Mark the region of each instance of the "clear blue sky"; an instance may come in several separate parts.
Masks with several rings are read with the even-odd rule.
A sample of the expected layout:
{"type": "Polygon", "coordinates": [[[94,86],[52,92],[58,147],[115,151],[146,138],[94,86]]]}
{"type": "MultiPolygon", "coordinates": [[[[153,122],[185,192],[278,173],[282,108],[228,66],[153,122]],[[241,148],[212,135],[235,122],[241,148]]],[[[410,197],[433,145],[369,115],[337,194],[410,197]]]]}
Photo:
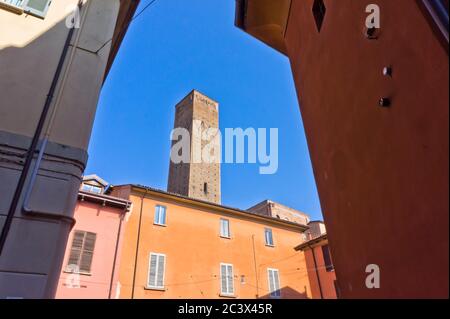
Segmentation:
{"type": "MultiPolygon", "coordinates": [[[[252,127],[257,128],[279,128],[279,169],[275,175],[260,175],[257,164],[222,164],[222,204],[245,209],[265,199],[270,199],[303,211],[315,219],[321,219],[321,211],[289,63],[287,58],[236,28],[234,24],[234,0],[158,0],[132,23],[102,91],[89,150],[90,157],[85,174],[95,173],[113,184],[138,183],[165,190],[167,185],[170,145],[170,134],[174,119],[174,105],[189,92],[195,88],[220,103],[220,128],[252,127]]],[[[142,0],[141,9],[151,0],[142,0]]]]}

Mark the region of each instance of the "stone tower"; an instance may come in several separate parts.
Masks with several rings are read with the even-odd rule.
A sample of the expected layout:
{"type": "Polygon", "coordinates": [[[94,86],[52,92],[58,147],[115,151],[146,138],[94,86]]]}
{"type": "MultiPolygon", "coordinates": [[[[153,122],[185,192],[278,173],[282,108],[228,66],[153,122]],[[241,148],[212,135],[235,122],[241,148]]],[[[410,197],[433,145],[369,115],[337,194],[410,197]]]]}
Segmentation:
{"type": "MultiPolygon", "coordinates": [[[[168,185],[168,191],[197,199],[220,204],[221,200],[220,179],[220,161],[205,161],[202,157],[202,151],[205,152],[205,146],[209,145],[217,151],[216,155],[220,160],[220,134],[213,138],[205,137],[205,130],[213,129],[218,129],[218,108],[219,104],[208,97],[195,90],[193,90],[176,105],[176,111],[174,124],[174,128],[184,128],[189,132],[190,136],[189,142],[190,146],[189,162],[174,163],[171,159],[170,163],[168,185]]],[[[172,145],[178,141],[174,140],[172,145]]]]}

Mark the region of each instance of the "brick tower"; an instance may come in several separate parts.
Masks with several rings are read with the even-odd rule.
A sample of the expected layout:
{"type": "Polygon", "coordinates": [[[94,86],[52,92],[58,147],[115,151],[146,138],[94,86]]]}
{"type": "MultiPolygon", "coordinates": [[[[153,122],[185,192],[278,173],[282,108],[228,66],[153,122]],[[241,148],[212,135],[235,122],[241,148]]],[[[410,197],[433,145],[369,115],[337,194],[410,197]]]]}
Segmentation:
{"type": "Polygon", "coordinates": [[[174,124],[174,128],[185,128],[190,134],[190,163],[178,163],[170,162],[168,185],[168,191],[190,197],[220,204],[221,200],[220,181],[220,162],[214,161],[213,163],[202,161],[202,151],[207,144],[213,147],[220,152],[220,138],[210,139],[202,139],[202,135],[208,128],[218,129],[218,108],[219,104],[208,97],[195,90],[193,90],[176,105],[176,111],[174,124]]]}

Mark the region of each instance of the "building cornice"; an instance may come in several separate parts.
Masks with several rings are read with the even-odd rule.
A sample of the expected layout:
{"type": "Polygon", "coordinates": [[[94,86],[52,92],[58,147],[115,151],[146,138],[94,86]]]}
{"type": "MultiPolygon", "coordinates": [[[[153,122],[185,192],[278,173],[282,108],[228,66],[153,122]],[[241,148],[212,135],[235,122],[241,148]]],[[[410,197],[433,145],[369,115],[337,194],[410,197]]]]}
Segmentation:
{"type": "Polygon", "coordinates": [[[266,222],[282,227],[290,228],[300,232],[304,232],[310,228],[306,225],[304,225],[287,221],[272,217],[252,213],[247,211],[218,204],[197,199],[192,198],[177,194],[164,191],[146,186],[133,184],[126,185],[120,185],[114,187],[130,187],[133,192],[145,195],[151,195],[172,200],[177,202],[191,205],[197,207],[221,213],[226,213],[266,222]]]}

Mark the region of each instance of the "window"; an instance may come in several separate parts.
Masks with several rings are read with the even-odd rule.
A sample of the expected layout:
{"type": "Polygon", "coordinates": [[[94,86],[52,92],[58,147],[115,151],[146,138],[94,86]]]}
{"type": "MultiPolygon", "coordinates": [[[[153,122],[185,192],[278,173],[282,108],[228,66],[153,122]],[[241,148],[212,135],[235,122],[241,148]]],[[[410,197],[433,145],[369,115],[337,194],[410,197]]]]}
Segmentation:
{"type": "Polygon", "coordinates": [[[220,218],[220,236],[222,237],[229,238],[231,237],[230,234],[229,220],[220,218]]]}
{"type": "Polygon", "coordinates": [[[157,205],[155,207],[154,224],[159,225],[166,225],[166,208],[165,206],[157,205]]]}
{"type": "Polygon", "coordinates": [[[272,229],[268,228],[265,228],[265,244],[268,246],[274,246],[273,238],[272,229]]]}
{"type": "Polygon", "coordinates": [[[78,231],[78,230],[74,232],[70,254],[68,264],[65,271],[84,273],[90,273],[96,239],[96,234],[94,233],[83,231],[78,231]]]}
{"type": "Polygon", "coordinates": [[[148,278],[147,287],[157,289],[163,289],[164,287],[165,267],[166,257],[164,254],[150,253],[149,264],[148,278]]]}
{"type": "Polygon", "coordinates": [[[330,252],[329,247],[328,245],[324,245],[323,247],[322,245],[322,250],[325,266],[327,272],[334,270],[334,266],[332,261],[330,252]]]}
{"type": "Polygon", "coordinates": [[[22,12],[42,18],[46,16],[48,9],[52,1],[50,0],[0,0],[0,5],[2,2],[10,6],[20,9],[20,13],[22,12]]]}
{"type": "Polygon", "coordinates": [[[204,183],[203,188],[205,194],[209,193],[208,192],[208,184],[206,183],[204,183]]]}
{"type": "Polygon", "coordinates": [[[323,0],[315,0],[312,8],[313,14],[317,29],[320,33],[325,16],[326,12],[326,8],[324,3],[323,0]]]}
{"type": "Polygon", "coordinates": [[[88,184],[83,184],[81,189],[83,190],[81,191],[93,192],[91,193],[101,194],[103,191],[102,187],[92,185],[88,184]]]}
{"type": "Polygon", "coordinates": [[[278,269],[276,269],[268,268],[268,281],[270,296],[273,297],[281,297],[280,284],[279,277],[279,273],[278,269]]]}
{"type": "Polygon", "coordinates": [[[226,295],[230,296],[234,295],[234,291],[233,270],[233,265],[229,264],[222,263],[220,264],[221,278],[221,295],[226,295]]]}

